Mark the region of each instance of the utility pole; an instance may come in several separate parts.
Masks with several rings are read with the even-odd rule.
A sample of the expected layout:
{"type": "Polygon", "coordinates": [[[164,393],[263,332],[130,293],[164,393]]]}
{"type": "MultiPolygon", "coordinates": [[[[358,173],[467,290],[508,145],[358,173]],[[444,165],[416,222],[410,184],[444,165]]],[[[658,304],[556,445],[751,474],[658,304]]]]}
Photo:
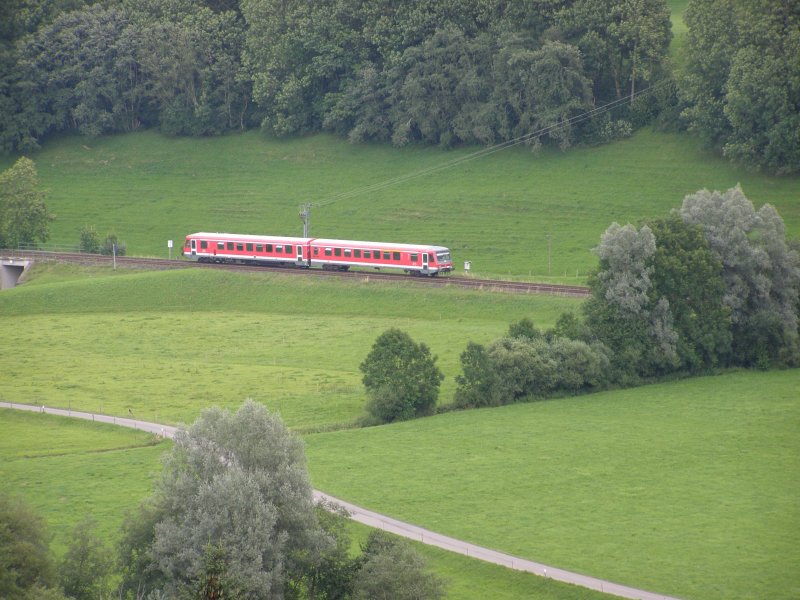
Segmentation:
{"type": "Polygon", "coordinates": [[[310,203],[300,204],[300,211],[299,215],[303,223],[303,237],[308,238],[310,234],[310,216],[312,204],[310,203]]]}

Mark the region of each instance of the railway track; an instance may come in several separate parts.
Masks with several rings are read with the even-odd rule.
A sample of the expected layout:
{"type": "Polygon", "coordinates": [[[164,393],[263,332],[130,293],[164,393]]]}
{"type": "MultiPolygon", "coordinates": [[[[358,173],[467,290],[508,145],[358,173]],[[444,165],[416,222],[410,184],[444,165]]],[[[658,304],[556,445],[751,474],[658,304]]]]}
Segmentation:
{"type": "MultiPolygon", "coordinates": [[[[222,264],[202,263],[180,259],[129,257],[116,257],[116,265],[120,267],[160,270],[188,268],[216,269],[243,272],[268,272],[299,276],[312,276],[381,281],[399,281],[421,285],[442,286],[455,286],[464,288],[513,293],[536,294],[548,294],[569,297],[584,298],[590,296],[588,287],[567,285],[507,281],[448,275],[436,277],[416,277],[405,274],[382,272],[376,270],[343,272],[318,269],[304,269],[258,265],[222,264]]],[[[0,258],[28,260],[36,262],[59,262],[91,266],[111,266],[115,260],[111,257],[103,255],[61,252],[0,250],[0,258]]]]}

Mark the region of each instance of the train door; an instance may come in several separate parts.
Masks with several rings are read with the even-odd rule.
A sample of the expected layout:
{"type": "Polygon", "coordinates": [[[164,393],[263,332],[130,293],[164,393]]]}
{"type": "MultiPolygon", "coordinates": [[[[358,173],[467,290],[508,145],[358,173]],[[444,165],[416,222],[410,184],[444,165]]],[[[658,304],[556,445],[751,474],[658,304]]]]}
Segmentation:
{"type": "Polygon", "coordinates": [[[303,249],[305,247],[301,244],[297,244],[296,248],[297,252],[297,259],[296,264],[301,267],[304,263],[303,262],[303,249]]]}
{"type": "Polygon", "coordinates": [[[196,244],[196,240],[192,238],[191,243],[191,254],[192,256],[196,256],[197,252],[196,244]]]}
{"type": "Polygon", "coordinates": [[[427,252],[423,252],[422,255],[422,273],[428,274],[426,273],[430,272],[428,270],[428,265],[429,257],[427,252]]]}

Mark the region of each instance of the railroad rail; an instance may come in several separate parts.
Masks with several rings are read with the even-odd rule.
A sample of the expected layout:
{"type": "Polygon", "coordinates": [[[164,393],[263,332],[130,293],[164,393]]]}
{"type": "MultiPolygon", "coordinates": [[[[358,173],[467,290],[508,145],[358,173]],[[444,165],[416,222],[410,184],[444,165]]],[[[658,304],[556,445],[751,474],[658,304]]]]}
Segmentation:
{"type": "Polygon", "coordinates": [[[590,295],[589,288],[582,286],[506,281],[459,276],[417,277],[409,275],[384,272],[373,270],[343,272],[262,265],[200,263],[179,258],[175,259],[137,257],[113,257],[105,255],[69,252],[57,252],[30,250],[0,250],[0,258],[17,259],[46,262],[59,262],[91,266],[110,266],[115,262],[119,267],[161,270],[187,268],[203,268],[228,270],[242,272],[268,272],[302,276],[317,276],[382,281],[399,281],[421,285],[444,286],[455,286],[465,288],[514,293],[559,295],[567,297],[584,298],[590,295]]]}

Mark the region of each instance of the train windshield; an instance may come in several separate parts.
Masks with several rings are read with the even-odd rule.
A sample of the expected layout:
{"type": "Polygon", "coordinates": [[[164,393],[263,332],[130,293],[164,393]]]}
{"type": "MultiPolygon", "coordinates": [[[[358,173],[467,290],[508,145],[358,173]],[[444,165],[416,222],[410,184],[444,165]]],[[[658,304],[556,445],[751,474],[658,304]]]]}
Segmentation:
{"type": "Polygon", "coordinates": [[[445,262],[449,262],[451,261],[451,257],[449,252],[437,252],[436,257],[437,255],[437,261],[440,263],[445,262]]]}

